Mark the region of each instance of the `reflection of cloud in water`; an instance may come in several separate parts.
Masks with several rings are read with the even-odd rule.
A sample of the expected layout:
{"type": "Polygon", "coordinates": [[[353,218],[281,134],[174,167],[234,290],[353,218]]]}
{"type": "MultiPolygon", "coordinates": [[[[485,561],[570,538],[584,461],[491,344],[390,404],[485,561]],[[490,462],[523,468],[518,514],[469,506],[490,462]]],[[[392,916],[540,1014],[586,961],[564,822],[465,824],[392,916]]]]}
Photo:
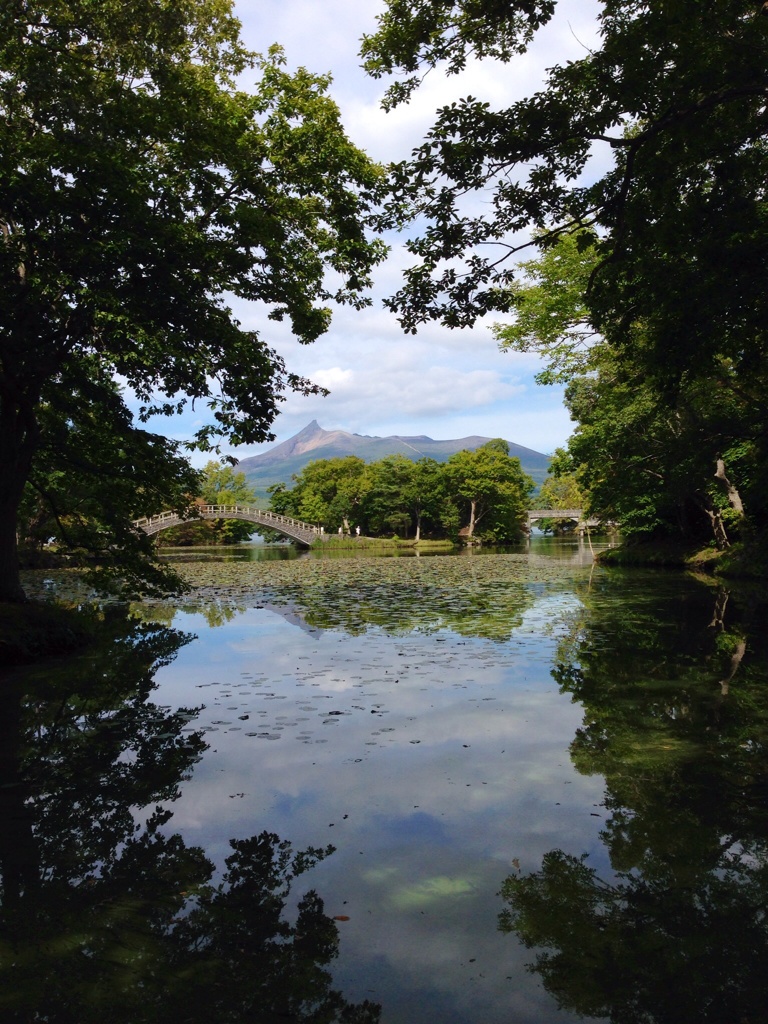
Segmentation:
{"type": "MultiPolygon", "coordinates": [[[[391,637],[378,627],[357,637],[336,629],[310,633],[276,609],[250,609],[206,635],[161,674],[163,701],[205,702],[201,720],[212,748],[177,806],[173,826],[223,855],[228,837],[268,826],[298,844],[333,842],[338,852],[313,871],[312,882],[323,894],[329,913],[346,915],[336,978],[351,998],[384,1000],[386,1020],[410,1023],[418,1013],[442,1023],[544,1020],[553,1005],[526,985],[522,954],[496,928],[499,881],[509,872],[512,857],[530,869],[565,835],[582,849],[595,848],[600,819],[591,816],[601,798],[601,782],[574,774],[566,750],[582,715],[557,693],[549,671],[556,640],[540,627],[560,605],[544,593],[507,644],[442,632],[391,637]]],[[[198,630],[197,616],[190,624],[182,613],[178,624],[198,630]]]]}
{"type": "Polygon", "coordinates": [[[388,834],[395,842],[400,843],[416,842],[424,844],[428,843],[442,845],[452,842],[452,838],[447,831],[445,825],[432,815],[420,811],[398,818],[394,816],[381,820],[380,825],[386,828],[388,834]]]}

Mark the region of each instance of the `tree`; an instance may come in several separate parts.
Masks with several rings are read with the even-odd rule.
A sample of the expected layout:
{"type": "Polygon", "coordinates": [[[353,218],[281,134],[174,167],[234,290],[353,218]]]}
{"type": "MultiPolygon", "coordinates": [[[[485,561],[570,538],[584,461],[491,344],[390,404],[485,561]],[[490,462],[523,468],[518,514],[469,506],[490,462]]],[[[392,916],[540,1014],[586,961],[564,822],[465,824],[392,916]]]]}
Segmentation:
{"type": "Polygon", "coordinates": [[[322,525],[328,530],[334,532],[340,528],[346,533],[350,533],[350,523],[359,521],[362,516],[363,500],[370,486],[370,476],[365,462],[357,456],[347,456],[342,458],[318,459],[304,467],[300,473],[293,476],[294,487],[288,491],[281,483],[268,489],[271,495],[271,508],[278,513],[297,517],[302,520],[322,525]]]}
{"type": "MultiPolygon", "coordinates": [[[[765,253],[765,234],[756,230],[766,217],[762,112],[765,98],[766,27],[759,4],[736,0],[692,20],[685,3],[605,3],[598,16],[602,44],[563,66],[551,67],[543,90],[498,112],[471,97],[441,109],[423,145],[395,169],[390,220],[425,215],[429,230],[409,246],[422,262],[407,273],[405,289],[391,301],[410,330],[430,316],[454,325],[471,322],[484,310],[508,308],[515,275],[510,256],[529,243],[512,241],[513,232],[537,228],[539,244],[574,227],[597,226],[611,256],[604,270],[612,288],[627,285],[647,309],[658,308],[658,298],[684,295],[684,309],[676,305],[678,322],[708,293],[707,311],[734,308],[738,295],[754,297],[758,306],[740,308],[741,318],[762,329],[764,296],[759,295],[759,253],[765,253]],[[467,214],[460,204],[467,191],[493,191],[493,202],[482,204],[487,213],[467,214]],[[733,276],[722,282],[722,242],[736,257],[733,276]],[[629,265],[648,267],[662,257],[655,271],[619,280],[629,265]],[[653,298],[640,296],[638,285],[656,279],[653,298]],[[710,271],[725,287],[712,297],[710,271]],[[692,256],[706,257],[704,273],[690,262],[692,256]],[[600,157],[594,175],[590,162],[597,152],[600,157]],[[687,295],[679,286],[684,282],[693,286],[687,295]]],[[[377,79],[401,69],[412,77],[389,88],[387,106],[409,100],[423,72],[440,65],[450,74],[460,74],[470,56],[509,62],[526,51],[535,34],[557,14],[552,2],[501,4],[488,0],[388,0],[376,34],[363,38],[364,66],[377,79]]],[[[718,350],[716,323],[705,331],[718,350]]]]}
{"type": "Polygon", "coordinates": [[[328,328],[331,302],[363,306],[371,267],[384,255],[381,244],[368,238],[364,226],[380,173],[344,136],[336,107],[326,94],[329,79],[303,70],[288,75],[278,47],[264,57],[244,50],[229,0],[90,2],[86,0],[4,0],[0,6],[0,530],[0,600],[21,600],[16,548],[17,512],[36,454],[47,445],[42,408],[58,409],[63,392],[85,395],[95,416],[114,401],[115,374],[143,401],[142,416],[178,410],[188,399],[209,402],[214,422],[198,431],[197,444],[208,446],[224,434],[235,443],[271,440],[269,429],[283,390],[318,391],[311,383],[290,373],[264,338],[242,327],[227,305],[227,295],[262,304],[272,320],[287,320],[300,342],[312,342],[328,328]],[[235,78],[254,72],[260,77],[250,94],[236,88],[235,78]]]}
{"type": "Polygon", "coordinates": [[[475,537],[478,524],[482,521],[482,529],[485,536],[503,542],[519,539],[525,524],[529,495],[534,486],[532,479],[524,474],[518,458],[509,456],[509,444],[502,439],[495,439],[473,451],[465,450],[453,454],[445,463],[445,474],[450,496],[460,506],[466,525],[466,534],[469,540],[475,537]]]}
{"type": "Polygon", "coordinates": [[[414,462],[402,454],[394,454],[370,464],[371,487],[366,496],[365,507],[366,533],[376,536],[391,534],[408,537],[411,529],[412,521],[410,505],[405,495],[414,479],[414,462]]]}
{"type": "MultiPolygon", "coordinates": [[[[768,63],[768,21],[760,4],[738,0],[710,7],[695,19],[682,1],[603,4],[599,14],[600,44],[577,59],[551,69],[541,91],[500,111],[470,97],[441,109],[425,142],[393,172],[387,222],[397,225],[421,217],[427,228],[408,245],[418,262],[407,270],[404,287],[387,302],[410,332],[432,317],[451,327],[469,325],[487,311],[518,312],[518,323],[500,337],[524,346],[532,336],[555,357],[545,375],[569,374],[583,357],[592,373],[592,350],[579,354],[572,344],[582,325],[609,346],[611,364],[598,371],[601,395],[607,395],[612,372],[627,390],[641,386],[663,458],[664,501],[682,480],[673,460],[684,447],[691,469],[682,508],[698,498],[722,545],[722,507],[738,512],[730,498],[748,484],[752,502],[742,501],[752,526],[768,525],[768,423],[759,398],[768,383],[768,307],[762,272],[768,252],[768,157],[764,117],[768,63]],[[565,334],[559,337],[521,301],[514,258],[533,244],[555,278],[559,259],[584,276],[580,255],[592,247],[591,268],[585,284],[544,296],[565,334]],[[715,501],[710,489],[714,476],[726,501],[715,501]],[[467,193],[483,193],[483,203],[466,204],[467,193]],[[664,420],[672,425],[668,446],[662,438],[664,420]],[[556,253],[547,247],[562,238],[556,253]]],[[[409,99],[423,70],[439,65],[459,74],[470,55],[512,61],[558,10],[552,2],[499,4],[489,0],[389,0],[377,33],[363,40],[367,69],[377,78],[400,68],[411,77],[390,87],[389,105],[409,99]]],[[[640,410],[614,404],[613,410],[641,426],[640,410]]],[[[655,498],[645,520],[668,522],[667,512],[657,517],[655,498]]]]}
{"type": "MultiPolygon", "coordinates": [[[[660,536],[701,543],[711,536],[720,548],[729,545],[729,536],[743,528],[744,508],[740,491],[726,476],[725,467],[741,481],[748,506],[760,513],[766,499],[759,469],[762,416],[733,375],[729,362],[721,359],[716,377],[687,371],[673,390],[663,387],[648,373],[643,352],[628,351],[590,331],[589,278],[599,264],[597,249],[582,232],[580,249],[575,236],[565,235],[549,246],[540,259],[524,264],[529,283],[515,287],[515,322],[496,326],[495,332],[503,348],[538,352],[549,361],[539,377],[541,382],[566,381],[566,401],[577,424],[567,455],[576,468],[580,483],[588,487],[587,508],[604,520],[618,522],[627,537],[660,536]]],[[[645,337],[635,322],[629,323],[636,339],[645,337]]]]}
{"type": "Polygon", "coordinates": [[[575,379],[566,390],[566,400],[579,424],[568,446],[588,491],[588,508],[602,519],[616,522],[628,537],[674,538],[683,542],[701,544],[712,538],[720,547],[728,546],[730,525],[738,529],[742,516],[729,514],[727,499],[715,477],[717,453],[726,453],[731,466],[746,470],[745,448],[739,456],[738,434],[742,426],[752,429],[736,411],[727,423],[722,416],[724,406],[713,401],[712,385],[706,382],[689,383],[673,401],[667,397],[630,361],[605,350],[595,376],[575,379]]]}
{"type": "Polygon", "coordinates": [[[421,538],[422,526],[425,521],[440,530],[443,524],[446,499],[444,476],[440,464],[434,460],[426,457],[415,462],[401,454],[394,454],[371,464],[372,485],[365,502],[365,511],[368,529],[374,536],[388,532],[403,533],[406,537],[412,534],[417,544],[421,538]]]}
{"type": "MultiPolygon", "coordinates": [[[[237,473],[232,466],[224,465],[211,459],[203,468],[199,485],[198,500],[203,504],[232,505],[252,505],[256,503],[256,495],[243,472],[237,473]]],[[[254,525],[243,521],[223,519],[188,522],[166,532],[163,539],[166,544],[234,544],[248,539],[254,531],[254,525]]]]}
{"type": "Polygon", "coordinates": [[[591,324],[587,301],[589,283],[596,265],[595,236],[582,230],[561,235],[554,244],[547,244],[538,258],[520,262],[524,282],[515,282],[510,289],[510,301],[514,318],[513,323],[495,324],[493,330],[502,351],[536,352],[547,360],[547,365],[535,378],[541,384],[563,383],[592,369],[595,344],[600,340],[591,324]]]}

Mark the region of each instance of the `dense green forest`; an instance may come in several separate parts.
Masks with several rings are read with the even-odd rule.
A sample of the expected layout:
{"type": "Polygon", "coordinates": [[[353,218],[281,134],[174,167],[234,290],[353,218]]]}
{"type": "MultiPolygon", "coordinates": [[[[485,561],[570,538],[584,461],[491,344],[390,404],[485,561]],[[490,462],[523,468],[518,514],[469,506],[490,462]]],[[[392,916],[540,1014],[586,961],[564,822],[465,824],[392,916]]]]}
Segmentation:
{"type": "MultiPolygon", "coordinates": [[[[641,343],[627,353],[596,331],[589,282],[602,268],[598,239],[582,232],[562,236],[548,247],[541,258],[524,263],[528,281],[515,288],[516,320],[510,325],[498,325],[495,332],[503,348],[538,351],[548,359],[540,382],[566,381],[566,402],[577,424],[566,451],[559,451],[545,492],[582,494],[584,507],[604,521],[613,521],[633,540],[667,538],[697,544],[710,542],[722,549],[763,531],[766,508],[764,421],[758,411],[759,391],[738,377],[733,360],[723,355],[702,372],[689,370],[671,387],[662,386],[643,363],[641,343]]],[[[639,338],[646,337],[639,325],[630,325],[639,338]]]]}
{"type": "Polygon", "coordinates": [[[518,540],[527,523],[526,514],[534,483],[522,470],[519,459],[509,455],[509,444],[502,439],[495,439],[473,451],[465,450],[452,454],[444,464],[426,457],[415,462],[402,455],[393,455],[369,464],[355,456],[313,461],[294,477],[294,486],[290,489],[279,483],[270,489],[272,510],[323,526],[328,533],[355,534],[412,538],[417,542],[423,537],[456,539],[460,534],[470,541],[478,539],[503,543],[518,540]]]}

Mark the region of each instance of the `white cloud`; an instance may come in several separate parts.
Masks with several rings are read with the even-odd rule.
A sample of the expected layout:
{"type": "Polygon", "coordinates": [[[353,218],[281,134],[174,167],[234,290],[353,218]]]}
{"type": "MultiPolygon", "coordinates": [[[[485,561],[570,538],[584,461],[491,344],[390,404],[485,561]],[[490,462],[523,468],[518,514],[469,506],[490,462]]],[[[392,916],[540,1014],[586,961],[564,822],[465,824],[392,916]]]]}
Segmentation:
{"type": "Polygon", "coordinates": [[[447,76],[438,70],[429,72],[410,103],[387,114],[381,110],[380,101],[389,81],[372,79],[363,72],[359,52],[361,36],[376,31],[376,16],[385,8],[382,0],[327,0],[322,4],[307,0],[237,0],[236,9],[242,21],[244,38],[252,48],[263,52],[271,43],[279,42],[285,49],[289,67],[302,65],[315,72],[331,72],[334,78],[332,93],[340,107],[344,123],[352,139],[376,159],[387,161],[404,157],[420,142],[438,107],[470,95],[499,107],[532,93],[553,64],[582,57],[597,39],[593,3],[588,0],[559,0],[557,18],[539,33],[529,52],[504,65],[470,59],[461,76],[447,76]]]}
{"type": "MultiPolygon", "coordinates": [[[[393,408],[404,420],[463,413],[467,410],[480,409],[522,393],[526,387],[505,378],[492,370],[471,370],[467,372],[448,366],[434,366],[421,369],[414,362],[409,370],[406,358],[399,358],[390,367],[373,365],[368,369],[360,367],[353,371],[335,367],[315,372],[312,379],[332,390],[334,415],[346,422],[353,422],[363,427],[371,423],[391,420],[393,408]]],[[[292,395],[285,403],[284,414],[327,419],[328,401],[321,398],[307,400],[292,395]]]]}
{"type": "Polygon", "coordinates": [[[354,381],[354,372],[350,369],[343,369],[339,367],[333,367],[328,369],[316,371],[314,375],[314,381],[321,386],[330,390],[335,390],[344,389],[346,385],[351,385],[354,381]]]}

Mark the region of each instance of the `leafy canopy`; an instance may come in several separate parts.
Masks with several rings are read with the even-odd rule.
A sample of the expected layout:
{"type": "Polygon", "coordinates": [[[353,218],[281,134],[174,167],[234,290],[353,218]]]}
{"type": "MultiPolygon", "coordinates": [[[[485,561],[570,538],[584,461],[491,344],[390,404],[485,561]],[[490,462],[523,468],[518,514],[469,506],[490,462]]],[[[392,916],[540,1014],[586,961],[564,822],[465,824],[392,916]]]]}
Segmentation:
{"type": "Polygon", "coordinates": [[[274,321],[287,318],[300,341],[314,341],[328,327],[330,300],[361,305],[369,269],[383,251],[367,240],[361,222],[379,173],[344,136],[334,102],[325,94],[329,79],[303,70],[289,76],[279,47],[263,58],[242,49],[229,2],[198,0],[186,3],[52,2],[3,3],[0,91],[3,183],[2,315],[5,373],[41,383],[72,357],[93,351],[155,409],[154,392],[199,398],[213,395],[217,428],[242,441],[261,440],[274,408],[273,390],[287,383],[303,388],[252,330],[244,330],[227,307],[225,293],[266,304],[274,321]],[[250,94],[234,88],[235,74],[259,75],[250,94]]]}
{"type": "MultiPolygon", "coordinates": [[[[407,271],[404,287],[388,302],[411,332],[430,317],[454,327],[473,323],[483,312],[510,308],[515,256],[537,231],[537,243],[574,228],[595,230],[605,260],[594,281],[598,330],[620,330],[628,311],[653,314],[660,332],[655,350],[666,369],[677,359],[667,352],[672,329],[681,368],[696,352],[701,360],[722,347],[724,329],[734,349],[763,336],[767,320],[761,274],[766,252],[765,114],[768,22],[759,3],[737,0],[707,6],[694,16],[684,0],[605,0],[599,10],[600,44],[577,59],[549,69],[543,89],[500,110],[470,96],[439,109],[434,125],[411,157],[394,168],[387,220],[392,225],[418,220],[426,226],[408,245],[417,260],[407,271]]],[[[366,68],[377,77],[399,69],[412,77],[389,90],[391,104],[409,98],[417,76],[439,66],[457,74],[471,55],[509,62],[526,49],[534,33],[559,13],[554,3],[531,0],[448,0],[410,4],[389,0],[376,33],[363,40],[366,68]]]]}
{"type": "MultiPolygon", "coordinates": [[[[672,533],[687,540],[701,540],[699,526],[709,521],[718,546],[727,545],[725,519],[741,516],[742,501],[752,528],[768,525],[768,448],[764,396],[768,378],[768,311],[763,269],[768,257],[768,159],[765,112],[768,93],[768,20],[765,6],[749,0],[727,0],[695,12],[681,0],[603,0],[598,9],[599,44],[576,59],[550,69],[541,90],[500,110],[471,97],[443,107],[422,144],[392,171],[390,202],[384,218],[390,225],[418,222],[421,234],[407,243],[415,259],[399,292],[387,301],[408,332],[432,318],[452,327],[471,325],[488,310],[512,313],[512,322],[495,329],[501,346],[544,354],[548,363],[539,380],[568,383],[568,404],[579,425],[572,450],[595,511],[610,515],[631,531],[672,533]],[[521,250],[537,247],[541,258],[515,265],[521,250]]],[[[408,99],[419,75],[437,66],[458,74],[470,56],[512,62],[557,10],[551,2],[459,0],[412,5],[389,0],[377,32],[363,42],[368,70],[377,77],[399,69],[411,77],[390,89],[390,104],[408,99]]]]}
{"type": "Polygon", "coordinates": [[[213,419],[198,430],[197,444],[208,448],[219,435],[241,444],[271,439],[269,428],[284,390],[319,391],[314,385],[290,372],[267,339],[232,314],[231,297],[260,305],[272,321],[285,321],[302,344],[316,340],[329,326],[332,304],[365,305],[371,268],[384,256],[383,245],[366,234],[366,222],[380,183],[380,171],[345,136],[336,106],[326,93],[330,78],[303,70],[288,74],[279,46],[260,56],[244,49],[230,0],[2,0],[0,7],[0,477],[0,559],[11,597],[18,596],[12,545],[16,511],[36,452],[45,443],[41,407],[59,408],[62,387],[88,395],[93,409],[113,402],[112,377],[130,387],[143,403],[141,416],[178,411],[188,400],[208,403],[213,419]]]}

